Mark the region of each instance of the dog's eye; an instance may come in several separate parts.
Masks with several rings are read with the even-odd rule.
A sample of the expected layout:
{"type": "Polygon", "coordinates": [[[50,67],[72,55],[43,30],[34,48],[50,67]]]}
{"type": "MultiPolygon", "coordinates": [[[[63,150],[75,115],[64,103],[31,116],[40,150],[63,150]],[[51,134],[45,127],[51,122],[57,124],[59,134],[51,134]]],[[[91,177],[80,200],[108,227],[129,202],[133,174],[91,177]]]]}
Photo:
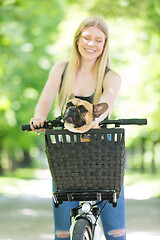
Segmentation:
{"type": "Polygon", "coordinates": [[[85,113],[89,111],[82,105],[81,105],[79,106],[78,107],[78,108],[81,113],[85,113]]]}
{"type": "Polygon", "coordinates": [[[72,102],[68,102],[66,106],[66,110],[68,107],[74,106],[72,102]]]}

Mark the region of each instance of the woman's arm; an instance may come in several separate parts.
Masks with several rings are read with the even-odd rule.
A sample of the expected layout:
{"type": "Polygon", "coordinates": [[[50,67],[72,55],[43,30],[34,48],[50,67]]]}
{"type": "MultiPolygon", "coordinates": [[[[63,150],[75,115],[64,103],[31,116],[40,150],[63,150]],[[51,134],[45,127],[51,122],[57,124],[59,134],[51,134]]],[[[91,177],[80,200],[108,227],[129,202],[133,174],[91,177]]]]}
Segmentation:
{"type": "Polygon", "coordinates": [[[64,69],[66,65],[66,62],[57,62],[52,68],[49,74],[48,80],[47,81],[41,94],[35,109],[34,113],[34,117],[30,120],[30,124],[33,131],[38,131],[33,127],[37,126],[41,126],[42,127],[47,116],[49,112],[53,102],[59,89],[61,81],[61,77],[63,73],[64,69]]]}
{"type": "Polygon", "coordinates": [[[95,124],[94,127],[98,127],[98,124],[102,121],[109,115],[110,115],[112,108],[119,91],[121,84],[121,79],[119,75],[115,72],[110,70],[106,75],[104,79],[103,86],[103,92],[99,102],[102,103],[102,102],[106,102],[109,106],[106,112],[104,113],[98,118],[97,119],[95,124]]]}

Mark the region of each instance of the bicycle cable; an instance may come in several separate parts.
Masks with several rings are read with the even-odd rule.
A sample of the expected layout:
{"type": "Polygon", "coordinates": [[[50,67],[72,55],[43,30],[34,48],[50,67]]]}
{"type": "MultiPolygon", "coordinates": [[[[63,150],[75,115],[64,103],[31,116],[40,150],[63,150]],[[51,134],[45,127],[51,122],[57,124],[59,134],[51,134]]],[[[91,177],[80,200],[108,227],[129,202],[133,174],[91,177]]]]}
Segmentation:
{"type": "MultiPolygon", "coordinates": [[[[95,223],[94,222],[92,233],[92,239],[90,240],[93,240],[95,229],[95,228],[97,224],[98,219],[100,215],[104,209],[108,201],[106,201],[101,210],[98,212],[95,223]]],[[[97,204],[95,204],[93,205],[97,205],[101,203],[102,202],[104,201],[102,201],[97,204]]]]}
{"type": "Polygon", "coordinates": [[[103,201],[104,200],[100,201],[98,203],[94,203],[94,204],[90,206],[93,207],[102,203],[103,201]]]}

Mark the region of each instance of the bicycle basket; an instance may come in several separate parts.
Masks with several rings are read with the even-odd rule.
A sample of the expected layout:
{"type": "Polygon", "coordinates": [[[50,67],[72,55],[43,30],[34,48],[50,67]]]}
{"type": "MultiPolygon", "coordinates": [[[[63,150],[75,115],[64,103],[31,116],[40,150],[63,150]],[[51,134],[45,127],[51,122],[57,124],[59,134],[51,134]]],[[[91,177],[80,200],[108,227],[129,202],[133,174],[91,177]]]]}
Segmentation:
{"type": "Polygon", "coordinates": [[[125,152],[124,129],[120,128],[116,129],[116,128],[104,129],[92,129],[86,133],[90,139],[88,142],[81,142],[81,134],[77,133],[73,133],[63,129],[61,130],[46,130],[45,138],[46,148],[46,152],[48,160],[49,167],[52,175],[55,186],[55,190],[59,191],[74,190],[115,190],[117,193],[117,198],[118,198],[122,188],[123,184],[125,164],[125,152]]]}

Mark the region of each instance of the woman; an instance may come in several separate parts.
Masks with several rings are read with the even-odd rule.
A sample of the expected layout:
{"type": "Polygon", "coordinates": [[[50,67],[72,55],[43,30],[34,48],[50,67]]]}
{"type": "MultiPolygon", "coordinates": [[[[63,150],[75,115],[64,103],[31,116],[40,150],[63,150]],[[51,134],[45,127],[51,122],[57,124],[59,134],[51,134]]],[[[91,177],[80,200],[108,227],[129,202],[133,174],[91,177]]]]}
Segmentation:
{"type": "MultiPolygon", "coordinates": [[[[99,126],[98,123],[106,118],[111,112],[112,107],[119,91],[121,82],[120,77],[117,73],[111,70],[109,65],[108,36],[108,30],[104,21],[100,17],[94,16],[86,19],[81,23],[76,32],[74,37],[72,53],[69,62],[57,62],[52,68],[50,72],[49,77],[43,90],[35,110],[34,118],[31,119],[30,123],[32,130],[36,131],[34,126],[43,126],[44,121],[45,121],[52,104],[58,92],[58,104],[63,114],[66,104],[71,93],[74,93],[75,96],[84,100],[95,103],[102,102],[106,102],[109,106],[106,112],[99,117],[93,127],[99,126]]],[[[101,216],[104,233],[107,239],[108,240],[117,239],[122,240],[126,240],[125,231],[125,206],[124,193],[122,189],[121,195],[118,201],[118,208],[113,208],[109,203],[105,208],[101,216]]],[[[54,209],[55,233],[55,239],[69,239],[69,219],[70,209],[74,207],[77,203],[75,202],[65,202],[60,205],[58,209],[54,209]]],[[[39,130],[39,132],[44,130],[39,130]]]]}

